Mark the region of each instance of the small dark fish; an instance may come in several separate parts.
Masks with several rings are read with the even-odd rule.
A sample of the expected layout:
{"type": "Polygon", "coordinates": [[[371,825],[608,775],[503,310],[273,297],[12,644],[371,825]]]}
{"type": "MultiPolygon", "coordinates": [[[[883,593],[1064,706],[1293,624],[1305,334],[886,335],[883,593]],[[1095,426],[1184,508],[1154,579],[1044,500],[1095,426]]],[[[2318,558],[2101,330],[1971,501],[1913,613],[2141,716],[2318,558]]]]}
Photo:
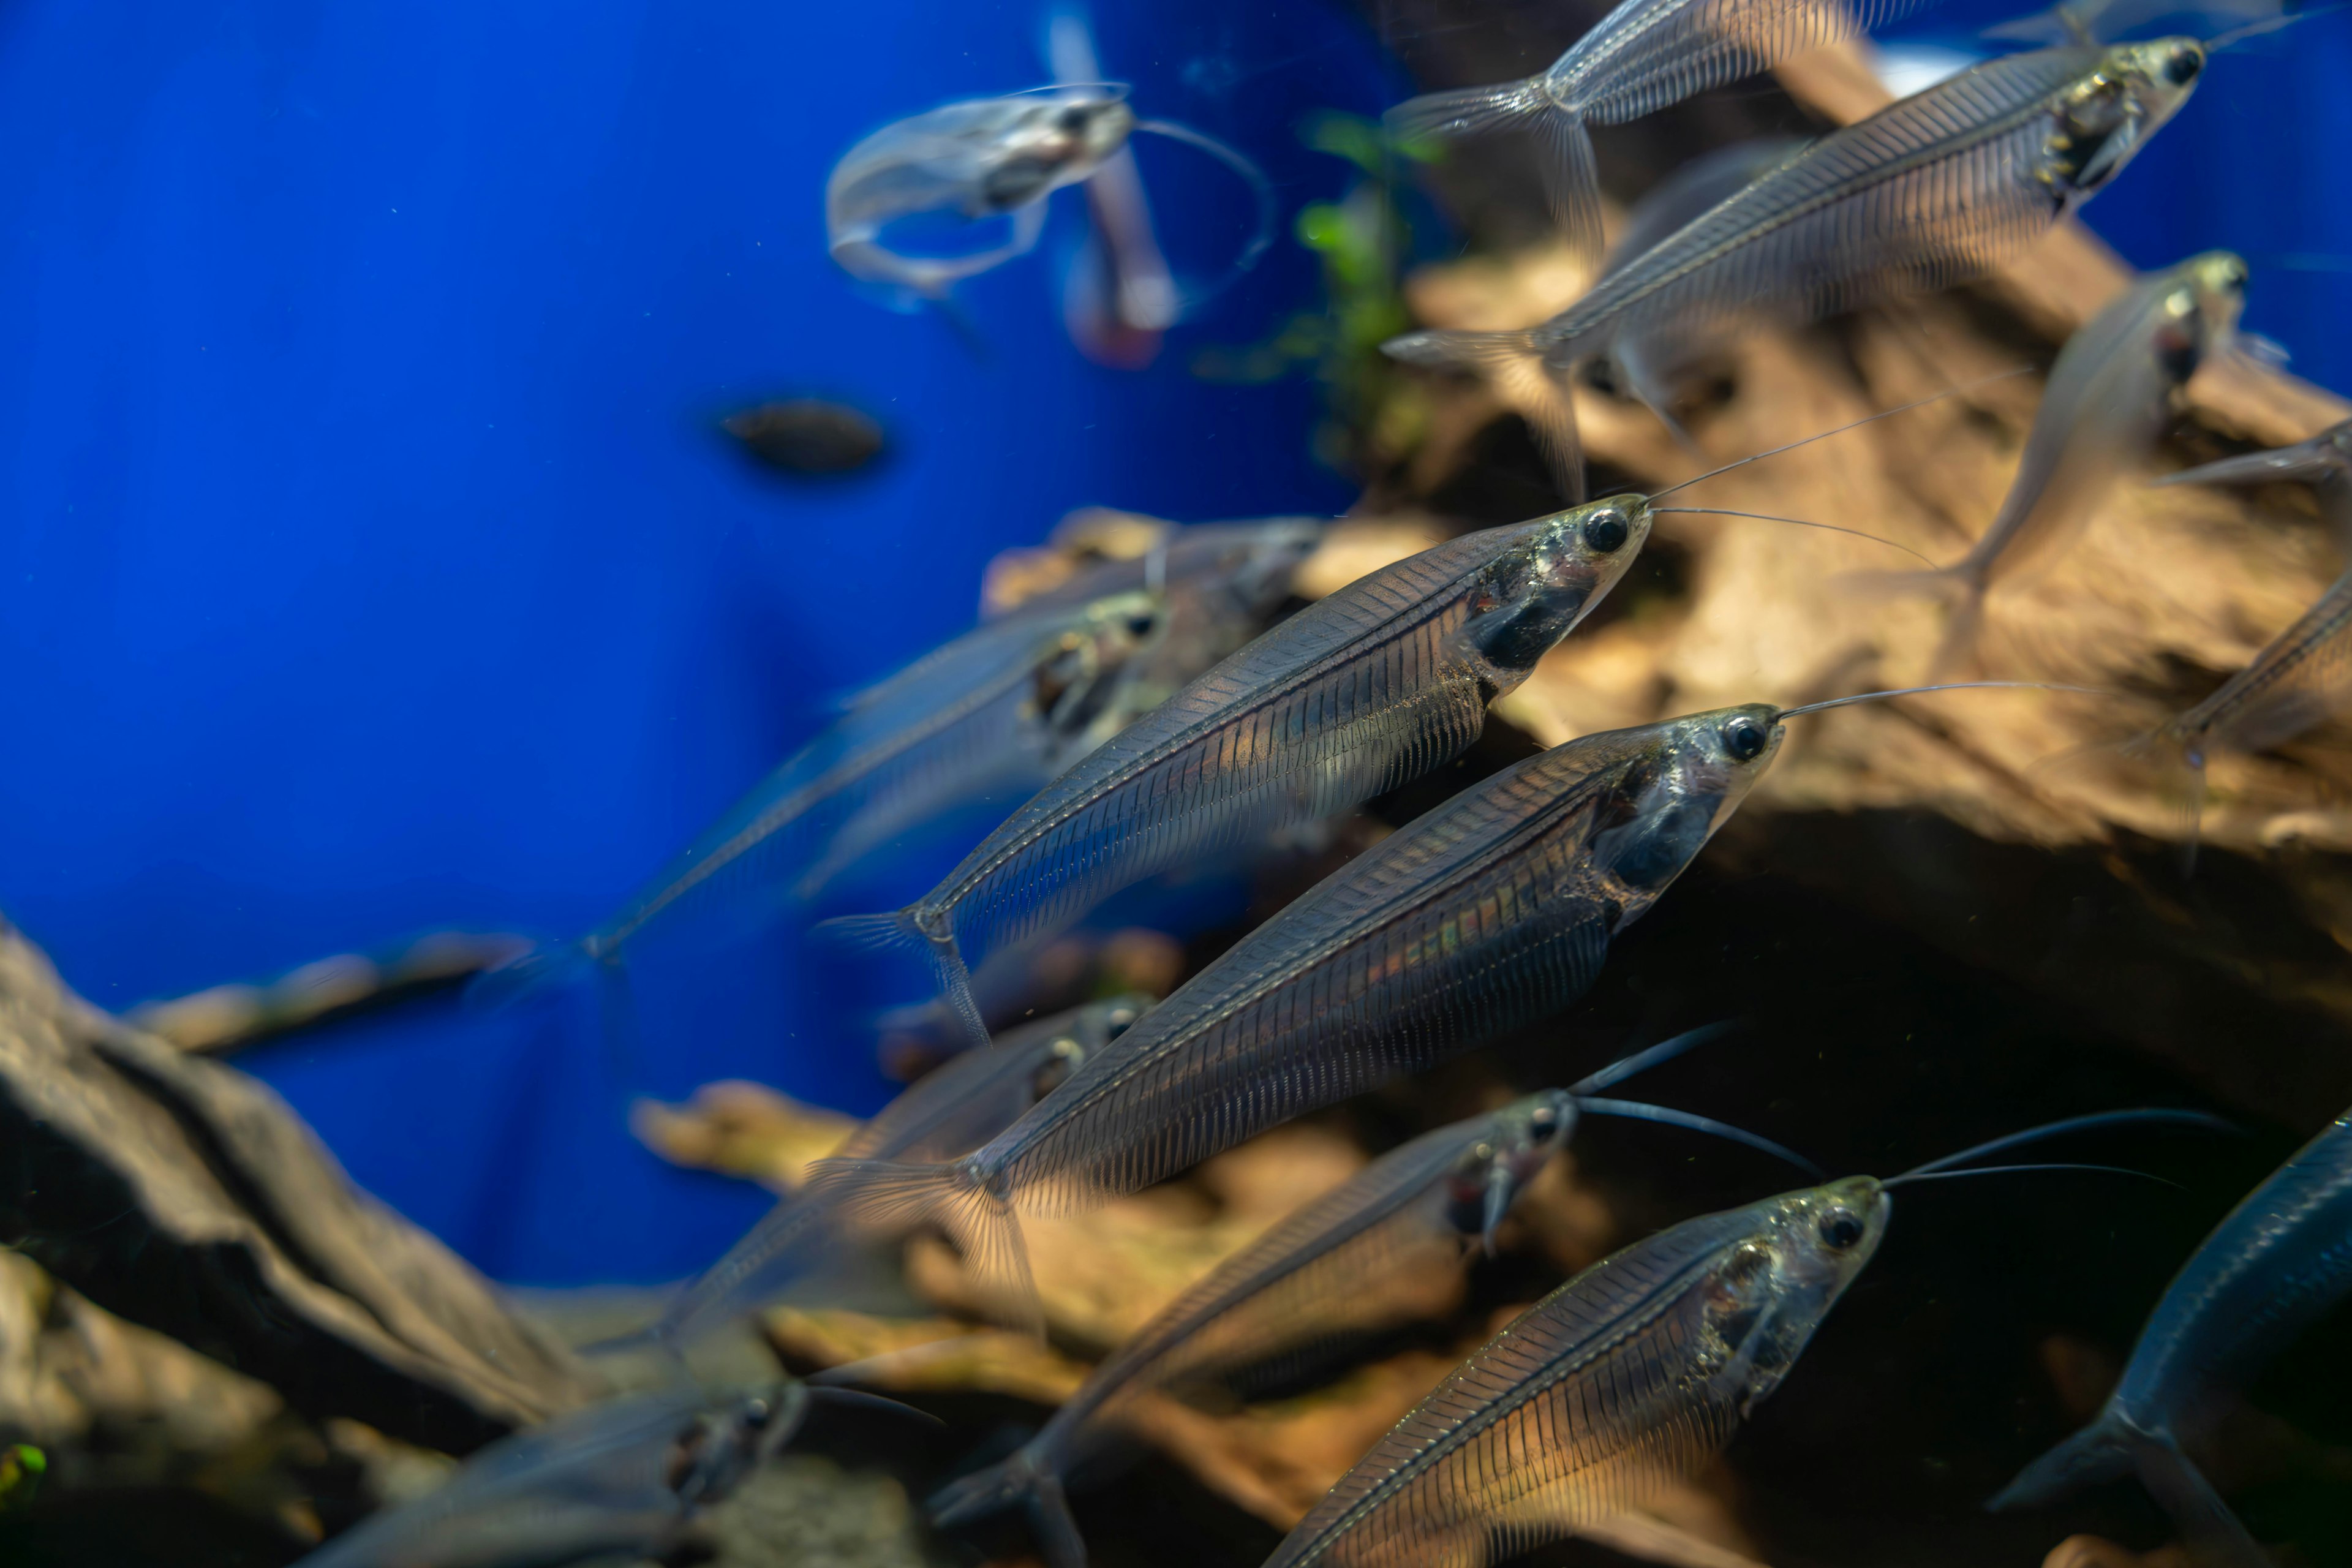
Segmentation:
{"type": "Polygon", "coordinates": [[[2298,444],[2219,460],[2160,478],[2159,485],[2195,484],[2249,486],[2277,482],[2297,482],[2311,485],[2320,515],[2347,549],[2352,549],[2352,420],[2347,420],[2298,444]]]}
{"type": "Polygon", "coordinates": [[[2101,49],[2077,47],[2016,55],[1979,65],[1820,140],[1612,273],[1567,310],[1524,331],[1419,331],[1391,340],[1384,351],[1409,363],[1472,368],[1494,378],[1537,428],[1567,486],[1581,493],[1581,463],[1568,378],[1572,368],[1634,340],[1665,360],[1761,324],[1814,320],[1893,295],[1939,288],[1981,275],[2017,254],[2111,181],[2189,97],[2206,62],[2197,40],[2179,37],[2101,49]]]}
{"type": "Polygon", "coordinates": [[[931,1166],[845,1160],[819,1163],[809,1183],[861,1224],[889,1231],[935,1221],[957,1238],[973,1272],[1025,1304],[1031,1298],[1016,1213],[1064,1213],[1149,1185],[1282,1121],[1429,1065],[1574,1001],[1594,980],[1613,938],[1662,894],[1770,763],[1781,737],[1776,708],[1753,704],[1581,739],[1528,760],[1457,795],[1349,862],[1221,955],[1003,1133],[964,1159],[931,1166]]]}
{"type": "MultiPolygon", "coordinates": [[[[1432,1281],[1453,1279],[1482,1245],[1488,1253],[1511,1205],[1571,1137],[1580,1110],[1609,1112],[1617,1102],[1588,1100],[1588,1093],[1659,1058],[1654,1047],[1568,1090],[1545,1090],[1499,1110],[1428,1132],[1384,1156],[1331,1194],[1299,1211],[1181,1296],[1101,1366],[1041,1431],[1009,1459],[950,1485],[927,1505],[936,1525],[961,1523],[1025,1502],[1052,1568],[1083,1568],[1086,1549],[1064,1498],[1066,1479],[1095,1436],[1144,1392],[1198,1384],[1221,1385],[1235,1374],[1277,1361],[1287,1371],[1318,1360],[1317,1348],[1411,1321],[1432,1281]]],[[[1724,1131],[1712,1122],[1656,1111],[1673,1124],[1724,1131]]]]}
{"type": "Polygon", "coordinates": [[[848,473],[866,466],[883,452],[886,438],[880,425],[866,414],[846,405],[814,399],[797,399],[760,405],[728,416],[720,425],[749,454],[772,468],[800,476],[829,476],[848,473]]]}
{"type": "Polygon", "coordinates": [[[719,1401],[692,1389],[626,1397],[579,1411],[499,1441],[473,1457],[440,1489],[405,1506],[373,1517],[300,1560],[299,1568],[551,1568],[614,1557],[662,1557],[681,1544],[699,1510],[726,1498],[792,1436],[805,1414],[810,1392],[798,1384],[782,1384],[719,1401]]]}
{"type": "Polygon", "coordinates": [[[1994,522],[1963,560],[1939,572],[1887,579],[1891,584],[1945,590],[1958,599],[1937,667],[1955,661],[1972,641],[1986,592],[1997,579],[2015,576],[2055,553],[2075,536],[2124,471],[2150,454],[2174,414],[2179,393],[2201,365],[2228,349],[2244,303],[2247,268],[2236,255],[2215,250],[2142,279],[2072,335],[2053,368],[2012,485],[1994,522]]]}
{"type": "Polygon", "coordinates": [[[2228,1399],[2299,1333],[2352,1294],[2352,1112],[2347,1111],[2315,1138],[2227,1215],[2173,1279],[2139,1337],[2120,1384],[2095,1420],[2029,1467],[1988,1505],[1998,1510],[2045,1504],[2078,1489],[2133,1473],[2174,1519],[2193,1552],[2236,1568],[2265,1568],[2270,1560],[2180,1448],[2206,1436],[2228,1399]]]}
{"type": "MultiPolygon", "coordinates": [[[[965,1052],[928,1074],[849,1136],[835,1157],[894,1160],[953,1158],[984,1143],[1056,1088],[1082,1064],[1131,1026],[1151,1005],[1149,997],[1125,996],[1095,1003],[1004,1033],[991,1050],[965,1052]]],[[[760,1310],[824,1267],[845,1237],[829,1222],[824,1205],[796,1195],[783,1199],[718,1262],[680,1292],[650,1329],[605,1349],[646,1342],[680,1352],[705,1334],[760,1310]]]]}
{"type": "Polygon", "coordinates": [[[1274,832],[1338,814],[1443,764],[1477,739],[1491,700],[1520,685],[1538,659],[1596,606],[1638,553],[1652,521],[1646,501],[1621,496],[1528,522],[1469,534],[1381,570],[1318,602],[1244,647],[1068,771],[1003,823],[923,899],[896,912],[834,924],[871,942],[926,952],[945,994],[977,1041],[986,1031],[969,993],[968,965],[995,949],[1021,944],[1066,926],[1110,894],[1217,847],[1254,844],[1274,832]]]}
{"type": "Polygon", "coordinates": [[[1925,0],[1863,0],[1852,5],[1832,0],[1622,0],[1542,74],[1512,83],[1420,96],[1389,112],[1391,132],[1405,139],[1449,138],[1520,127],[1542,133],[1551,155],[1543,167],[1553,205],[1578,255],[1588,262],[1599,260],[1601,233],[1598,180],[1588,124],[1625,124],[1719,85],[1761,72],[1784,58],[1869,31],[1917,7],[1925,0]]]}

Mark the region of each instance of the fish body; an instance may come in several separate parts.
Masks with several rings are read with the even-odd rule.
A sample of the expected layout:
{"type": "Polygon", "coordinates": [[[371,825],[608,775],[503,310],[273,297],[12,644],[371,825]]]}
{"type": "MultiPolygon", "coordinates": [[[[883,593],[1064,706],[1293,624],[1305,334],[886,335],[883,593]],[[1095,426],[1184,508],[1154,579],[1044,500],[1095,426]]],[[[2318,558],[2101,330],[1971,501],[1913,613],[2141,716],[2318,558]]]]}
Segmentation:
{"type": "Polygon", "coordinates": [[[1030,1442],[1003,1462],[950,1485],[928,1505],[935,1524],[957,1524],[1025,1502],[1053,1568],[1083,1568],[1085,1550],[1062,1497],[1066,1479],[1095,1437],[1135,1398],[1149,1392],[1224,1379],[1273,1360],[1307,1359],[1318,1346],[1408,1320],[1430,1280],[1450,1279],[1572,1131],[1578,1116],[1573,1095],[1554,1089],[1431,1131],[1388,1153],[1333,1192],[1301,1209],[1187,1290],[1106,1362],[1030,1442]]]}
{"type": "Polygon", "coordinates": [[[1623,0],[1543,73],[1518,82],[1418,97],[1391,112],[1391,126],[1407,138],[1446,138],[1517,126],[1544,134],[1554,156],[1545,165],[1552,197],[1571,243],[1589,261],[1600,256],[1599,193],[1588,124],[1620,124],[1645,116],[1702,91],[1761,71],[1796,54],[1860,34],[1917,7],[1918,0],[1864,0],[1860,4],[1784,4],[1778,0],[1623,0]]]}
{"type": "Polygon", "coordinates": [[[302,1559],[299,1568],[552,1568],[609,1557],[630,1559],[665,1554],[681,1543],[699,1510],[727,1497],[792,1436],[804,1414],[808,1394],[799,1384],[782,1384],[718,1402],[698,1389],[629,1396],[571,1414],[490,1446],[465,1463],[444,1487],[412,1503],[371,1518],[302,1559]]]}
{"type": "MultiPolygon", "coordinates": [[[[1681,166],[1648,192],[1629,210],[1626,222],[1602,266],[1604,275],[1645,254],[1652,247],[1799,153],[1806,143],[1798,138],[1768,137],[1739,142],[1710,152],[1681,166]]],[[[1606,358],[1606,376],[1613,390],[1644,403],[1680,439],[1689,439],[1672,414],[1675,380],[1690,369],[1699,345],[1689,339],[1655,345],[1631,336],[1616,343],[1606,358]]]]}
{"type": "MultiPolygon", "coordinates": [[[[1083,184],[1089,219],[1087,240],[1071,264],[1064,287],[1064,321],[1079,350],[1095,362],[1120,369],[1139,369],[1155,358],[1163,333],[1178,321],[1183,301],[1154,232],[1149,204],[1132,151],[1123,146],[1101,161],[1083,184]]],[[[1085,84],[1107,79],[1083,5],[1058,5],[1048,16],[1045,41],[1046,61],[1056,81],[1085,84]]]]}
{"type": "Polygon", "coordinates": [[[1203,969],[999,1137],[961,1161],[929,1166],[853,1161],[819,1163],[810,1179],[869,1225],[887,1229],[935,1221],[957,1236],[974,1271],[1026,1286],[1015,1212],[1064,1213],[1153,1184],[1271,1126],[1442,1059],[1570,1003],[1591,984],[1614,936],[1659,898],[1770,763],[1782,736],[1775,709],[1757,704],[1582,738],[1510,767],[1423,816],[1332,874],[1203,969]]]}
{"type": "Polygon", "coordinates": [[[1760,324],[1813,320],[1894,295],[1944,287],[1984,273],[2014,256],[2115,178],[2189,95],[2205,62],[2196,40],[2179,37],[2108,47],[2072,47],[2016,55],[1981,64],[1825,136],[1602,279],[1583,298],[1543,324],[1519,332],[1420,331],[1391,340],[1383,349],[1402,361],[1474,368],[1496,379],[1528,415],[1570,480],[1578,474],[1578,441],[1564,376],[1570,368],[1636,340],[1667,360],[1760,324]]]}
{"type": "Polygon", "coordinates": [[[1937,664],[1948,667],[1972,640],[1984,595],[1995,581],[2022,574],[2053,555],[2077,534],[2121,474],[2150,455],[2173,415],[2179,392],[2203,363],[2228,348],[2243,307],[2247,269],[2238,256],[2216,250],[2141,279],[2072,336],[2053,367],[2018,468],[2000,513],[1966,557],[1945,571],[1905,580],[1952,592],[1958,600],[1937,664]]]}
{"type": "Polygon", "coordinates": [[[1274,1552],[1265,1568],[1328,1563],[1352,1568],[1479,1568],[1630,1509],[1711,1459],[1756,1405],[1776,1391],[1832,1307],[1875,1251],[1889,1215],[1889,1200],[1872,1177],[1855,1177],[1682,1223],[1595,1263],[1502,1331],[1387,1435],[1274,1552]]]}
{"type": "MultiPolygon", "coordinates": [[[[1150,999],[1131,994],[1090,1004],[1003,1034],[991,1050],[962,1053],[928,1074],[848,1136],[835,1157],[892,1160],[951,1158],[977,1147],[1000,1132],[1141,1016],[1150,999]]],[[[718,1261],[676,1297],[653,1326],[638,1338],[677,1352],[711,1331],[757,1310],[824,1266],[845,1238],[822,1205],[797,1194],[782,1200],[718,1261]]]]}
{"type": "Polygon", "coordinates": [[[846,701],[837,721],[762,781],[595,931],[572,942],[542,947],[479,978],[477,994],[496,1003],[572,976],[593,963],[617,965],[627,944],[656,921],[727,891],[813,898],[836,875],[874,848],[960,803],[1032,786],[1082,756],[1135,716],[1123,696],[1126,673],[1153,650],[1168,628],[1169,610],[1162,594],[1136,591],[988,623],[846,701]]]}
{"type": "Polygon", "coordinates": [[[2225,1400],[2302,1331],[2352,1294],[2352,1111],[2340,1116],[2232,1210],[2172,1280],[2139,1337],[2120,1383],[2095,1421],[2029,1467],[1989,1505],[1999,1510],[2047,1503],[2079,1488],[2133,1472],[2181,1526],[2193,1551],[2234,1564],[2263,1564],[2264,1556],[2179,1447],[2206,1435],[2225,1400]]]}
{"type": "Polygon", "coordinates": [[[1523,523],[1466,535],[1384,568],[1318,602],[1244,647],[1072,767],[1004,822],[925,897],[901,910],[849,924],[872,940],[925,950],[945,994],[977,1040],[987,1037],[969,994],[968,965],[988,951],[1018,944],[1065,927],[1108,895],[1176,864],[1349,808],[1448,762],[1479,736],[1490,700],[1515,687],[1617,582],[1648,534],[1649,509],[1639,498],[1619,497],[1523,523]]]}
{"type": "Polygon", "coordinates": [[[1002,264],[1031,249],[1042,231],[1045,200],[1056,189],[1086,179],[1124,146],[1137,121],[1120,89],[1100,84],[1082,84],[950,104],[887,126],[850,148],[828,177],[825,198],[829,247],[835,261],[855,277],[939,299],[956,282],[1002,264]],[[1006,244],[966,256],[910,258],[881,245],[879,236],[891,222],[926,213],[948,213],[972,222],[1010,216],[1014,230],[1006,244]]]}

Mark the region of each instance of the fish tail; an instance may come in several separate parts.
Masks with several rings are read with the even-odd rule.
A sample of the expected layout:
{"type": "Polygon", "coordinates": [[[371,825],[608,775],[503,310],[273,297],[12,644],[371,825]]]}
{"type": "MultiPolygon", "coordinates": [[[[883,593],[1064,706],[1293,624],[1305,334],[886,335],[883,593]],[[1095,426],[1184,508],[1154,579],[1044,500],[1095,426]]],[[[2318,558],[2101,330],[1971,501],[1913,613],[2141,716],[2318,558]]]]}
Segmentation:
{"type": "Polygon", "coordinates": [[[943,1231],[962,1255],[966,1273],[985,1300],[1004,1303],[1019,1325],[1043,1338],[1043,1317],[1018,1219],[1006,1194],[995,1191],[974,1155],[930,1166],[878,1161],[827,1159],[812,1165],[804,1189],[808,1200],[825,1204],[853,1226],[878,1237],[899,1237],[928,1226],[943,1231]]]}
{"type": "Polygon", "coordinates": [[[1405,363],[1472,371],[1485,378],[1532,429],[1564,497],[1572,504],[1582,500],[1584,489],[1580,446],[1570,388],[1564,367],[1553,364],[1549,344],[1533,331],[1421,331],[1392,338],[1381,345],[1384,354],[1405,363]]]}
{"type": "Polygon", "coordinates": [[[1088,1552],[1069,1506],[1062,1478],[1041,1461],[1034,1442],[998,1464],[963,1477],[939,1489],[925,1504],[927,1515],[935,1527],[949,1527],[995,1515],[1018,1504],[1024,1507],[1048,1568],[1086,1568],[1088,1552]]]}
{"type": "Polygon", "coordinates": [[[820,922],[818,929],[839,942],[866,952],[920,952],[929,962],[939,993],[974,1046],[984,1047],[991,1043],[990,1033],[972,994],[970,976],[950,917],[929,915],[919,904],[882,914],[838,917],[820,922]]]}
{"type": "Polygon", "coordinates": [[[2129,1473],[2133,1461],[2127,1429],[2110,1411],[2042,1455],[1985,1504],[1988,1510],[1997,1512],[2048,1505],[2084,1488],[2129,1473]]]}
{"type": "Polygon", "coordinates": [[[2263,1568],[2271,1560],[2168,1433],[2142,1431],[2110,1407],[2098,1420],[2038,1458],[1986,1505],[1994,1511],[2053,1502],[2082,1488],[2133,1472],[2180,1531],[2193,1561],[2211,1568],[2263,1568]]]}
{"type": "Polygon", "coordinates": [[[1517,126],[1549,110],[1566,114],[1544,92],[1539,77],[1498,85],[1422,95],[1389,110],[1382,119],[1391,137],[1398,142],[1427,144],[1462,137],[1474,136],[1517,126]]]}
{"type": "Polygon", "coordinates": [[[2171,806],[2181,847],[2181,868],[2184,877],[2194,873],[2201,836],[2201,816],[2205,795],[2204,756],[2190,732],[2173,721],[2120,742],[2116,749],[2126,759],[2154,771],[2158,790],[2171,806]]]}
{"type": "Polygon", "coordinates": [[[574,982],[599,960],[593,938],[563,942],[539,943],[507,962],[476,975],[466,987],[464,999],[470,1007],[486,1011],[499,1009],[574,982]]]}

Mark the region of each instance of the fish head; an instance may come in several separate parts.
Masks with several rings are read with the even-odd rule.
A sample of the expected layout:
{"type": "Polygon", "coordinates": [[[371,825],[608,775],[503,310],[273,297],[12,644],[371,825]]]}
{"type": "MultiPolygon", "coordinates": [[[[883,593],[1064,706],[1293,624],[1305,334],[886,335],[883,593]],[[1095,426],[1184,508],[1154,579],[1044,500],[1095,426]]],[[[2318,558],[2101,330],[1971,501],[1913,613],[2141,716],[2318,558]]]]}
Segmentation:
{"type": "Polygon", "coordinates": [[[806,1385],[793,1381],[751,1390],[698,1415],[676,1440],[667,1471],[668,1485],[686,1507],[702,1506],[727,1497],[790,1439],[804,1417],[810,1395],[806,1385]]]}
{"type": "Polygon", "coordinates": [[[1890,1202],[1874,1178],[1854,1177],[1765,1200],[1748,1208],[1744,1234],[1719,1252],[1705,1279],[1705,1354],[1714,1376],[1738,1379],[1744,1410],[1773,1391],[1797,1360],[1829,1310],[1874,1255],[1890,1214],[1890,1202]]]}
{"type": "Polygon", "coordinates": [[[1749,704],[1684,716],[1625,733],[1641,736],[1598,808],[1591,844],[1591,866],[1621,910],[1620,925],[1648,908],[1728,818],[1776,756],[1785,734],[1777,709],[1768,704],[1749,704]]]}
{"type": "Polygon", "coordinates": [[[1060,88],[1041,95],[1004,127],[977,195],[985,210],[1002,214],[1030,204],[1061,187],[1085,179],[1124,145],[1137,121],[1122,89],[1107,84],[1060,88]]]}
{"type": "Polygon", "coordinates": [[[1166,555],[1166,576],[1171,584],[1199,584],[1204,594],[1213,595],[1233,616],[1261,624],[1292,592],[1297,570],[1321,544],[1328,524],[1316,518],[1283,517],[1247,522],[1198,524],[1176,531],[1166,555]]]}
{"type": "Polygon", "coordinates": [[[1460,1236],[1479,1237],[1486,1255],[1494,1256],[1496,1233],[1515,1201],[1571,1137],[1579,1115],[1574,1100],[1566,1090],[1545,1090],[1517,1100],[1487,1117],[1473,1141],[1462,1151],[1445,1181],[1446,1220],[1460,1236]]]}
{"type": "Polygon", "coordinates": [[[1065,1083],[1082,1066],[1092,1051],[1077,1030],[1058,1033],[1039,1044],[1037,1060],[1030,1078],[1028,1094],[1032,1104],[1042,1101],[1065,1083]]]}
{"type": "Polygon", "coordinates": [[[1171,613],[1164,592],[1142,589],[1108,595],[1091,603],[1041,650],[1032,679],[1032,702],[1054,736],[1087,736],[1102,725],[1116,730],[1129,715],[1110,715],[1118,677],[1160,644],[1167,633],[1171,613]]]}
{"type": "Polygon", "coordinates": [[[2165,275],[2167,286],[2158,301],[2153,343],[2158,363],[2176,386],[2186,383],[2206,359],[2227,343],[2243,310],[2249,271],[2242,258],[2228,251],[2211,251],[2189,259],[2165,275]]]}
{"type": "Polygon", "coordinates": [[[1624,574],[1649,537],[1654,514],[1646,497],[1626,494],[1604,498],[1508,529],[1508,541],[1478,577],[1470,617],[1459,635],[1482,663],[1493,696],[1517,688],[1538,660],[1588,615],[1624,574]]]}
{"type": "Polygon", "coordinates": [[[2200,77],[2206,61],[2204,47],[2193,37],[2177,37],[2113,47],[2062,97],[2044,174],[2065,206],[2088,198],[2122,171],[2140,147],[2181,108],[2200,77]]]}

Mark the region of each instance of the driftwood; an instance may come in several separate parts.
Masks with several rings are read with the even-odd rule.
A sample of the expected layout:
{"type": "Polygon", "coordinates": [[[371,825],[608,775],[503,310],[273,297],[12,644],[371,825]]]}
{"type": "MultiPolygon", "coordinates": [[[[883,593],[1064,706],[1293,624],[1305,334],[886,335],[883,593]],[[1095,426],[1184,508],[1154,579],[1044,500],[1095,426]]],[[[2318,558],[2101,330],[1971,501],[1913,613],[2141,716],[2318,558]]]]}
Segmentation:
{"type": "Polygon", "coordinates": [[[590,1394],[592,1380],[564,1351],[510,1313],[489,1286],[439,1243],[353,1186],[288,1107],[257,1080],[122,1025],[67,991],[40,952],[14,932],[0,929],[0,1237],[94,1302],[273,1387],[292,1408],[314,1416],[345,1415],[427,1447],[459,1453],[590,1394]]]}

